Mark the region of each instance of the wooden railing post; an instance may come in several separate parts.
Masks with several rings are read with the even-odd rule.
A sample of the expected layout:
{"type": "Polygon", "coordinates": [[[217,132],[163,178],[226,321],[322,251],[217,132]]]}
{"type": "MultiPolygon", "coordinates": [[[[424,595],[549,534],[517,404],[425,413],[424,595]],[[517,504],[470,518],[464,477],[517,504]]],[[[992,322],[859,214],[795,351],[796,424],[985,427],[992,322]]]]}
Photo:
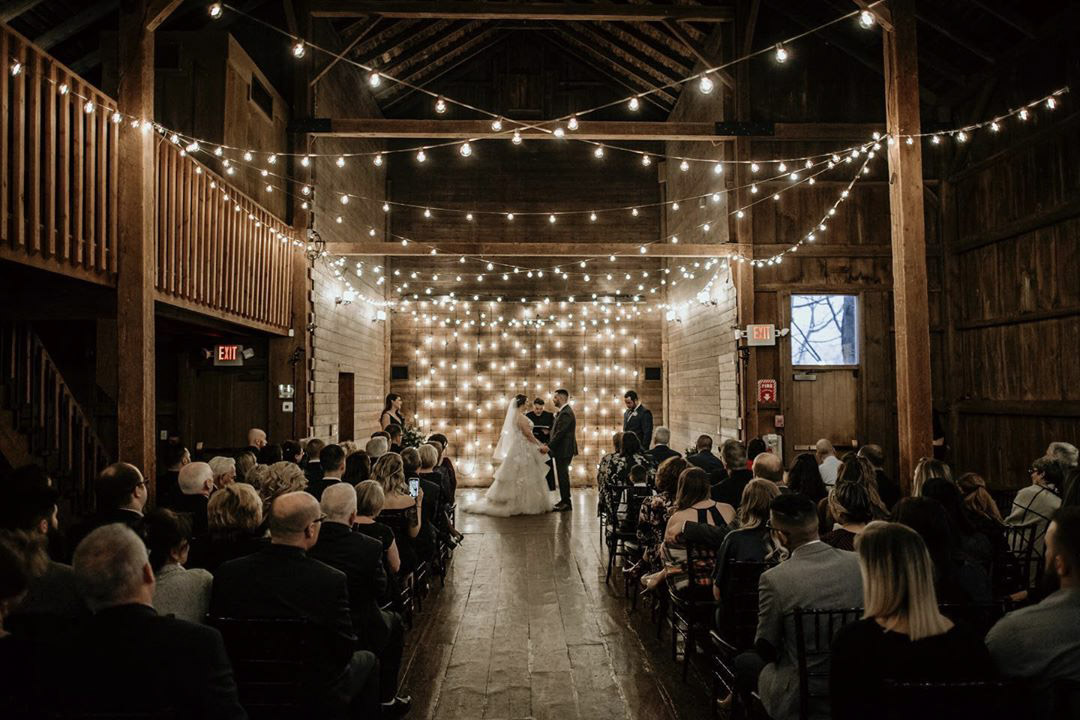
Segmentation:
{"type": "MultiPolygon", "coordinates": [[[[154,188],[155,184],[154,151],[155,132],[129,131],[119,133],[118,177],[119,181],[119,236],[117,285],[118,395],[118,434],[119,460],[134,464],[141,469],[153,494],[155,472],[155,431],[156,427],[154,282],[155,266],[154,188]]],[[[154,32],[148,29],[150,0],[125,0],[121,4],[118,45],[119,109],[126,114],[149,121],[153,119],[154,77],[154,32]]]]}

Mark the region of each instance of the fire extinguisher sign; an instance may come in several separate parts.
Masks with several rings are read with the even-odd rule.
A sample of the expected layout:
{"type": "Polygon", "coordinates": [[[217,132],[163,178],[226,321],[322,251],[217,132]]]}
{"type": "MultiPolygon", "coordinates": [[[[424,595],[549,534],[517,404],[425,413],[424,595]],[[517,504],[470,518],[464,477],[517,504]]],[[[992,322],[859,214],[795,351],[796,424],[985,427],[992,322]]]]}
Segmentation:
{"type": "Polygon", "coordinates": [[[776,402],[777,394],[777,383],[775,379],[761,379],[757,381],[758,397],[758,404],[771,404],[776,402]]]}

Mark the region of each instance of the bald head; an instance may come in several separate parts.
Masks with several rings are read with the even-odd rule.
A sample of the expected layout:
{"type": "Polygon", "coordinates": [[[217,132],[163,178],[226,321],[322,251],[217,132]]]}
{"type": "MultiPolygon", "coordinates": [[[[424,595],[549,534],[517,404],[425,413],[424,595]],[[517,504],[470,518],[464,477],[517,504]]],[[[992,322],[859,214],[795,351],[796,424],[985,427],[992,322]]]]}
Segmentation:
{"type": "Polygon", "coordinates": [[[782,463],[779,457],[771,452],[766,451],[761,453],[756,456],[753,462],[753,476],[757,478],[770,480],[778,485],[781,483],[783,476],[783,470],[782,463]]]}
{"type": "Polygon", "coordinates": [[[267,436],[264,430],[256,428],[251,428],[248,432],[248,445],[261,449],[267,444],[267,436]]]}
{"type": "Polygon", "coordinates": [[[829,440],[823,438],[818,440],[815,446],[815,453],[819,464],[829,456],[835,456],[836,454],[835,448],[829,440]]]}
{"type": "Polygon", "coordinates": [[[322,515],[319,503],[311,494],[303,491],[296,491],[280,495],[273,501],[270,512],[269,525],[272,543],[295,546],[307,550],[317,542],[319,532],[319,519],[322,515]]]}
{"type": "Polygon", "coordinates": [[[327,517],[327,521],[339,523],[351,526],[357,511],[357,493],[354,487],[348,483],[343,482],[330,485],[322,494],[320,504],[322,512],[327,517]]]}
{"type": "Polygon", "coordinates": [[[181,492],[185,495],[200,495],[209,496],[213,485],[214,474],[210,464],[203,462],[190,462],[179,470],[178,482],[181,492]]]}

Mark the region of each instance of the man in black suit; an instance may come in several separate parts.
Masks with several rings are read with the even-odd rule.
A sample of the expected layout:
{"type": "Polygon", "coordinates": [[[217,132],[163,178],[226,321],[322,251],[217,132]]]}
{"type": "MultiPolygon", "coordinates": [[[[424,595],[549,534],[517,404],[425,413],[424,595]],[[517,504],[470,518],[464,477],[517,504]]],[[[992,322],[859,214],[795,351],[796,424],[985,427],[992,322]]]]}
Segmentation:
{"type": "MultiPolygon", "coordinates": [[[[526,413],[526,417],[533,423],[533,436],[543,444],[548,441],[554,420],[554,414],[545,410],[545,401],[538,397],[534,400],[532,411],[526,413]]],[[[547,481],[549,490],[555,490],[556,486],[553,459],[549,457],[547,461],[548,466],[547,481]]]]}
{"type": "Polygon", "coordinates": [[[190,519],[192,538],[200,538],[208,533],[208,504],[210,495],[214,487],[214,474],[209,464],[204,462],[193,462],[184,466],[179,473],[178,483],[180,494],[164,506],[179,514],[187,515],[190,519]]]}
{"type": "Polygon", "coordinates": [[[124,713],[152,713],[172,708],[181,717],[226,720],[242,720],[247,717],[239,702],[231,666],[218,630],[167,616],[159,616],[152,607],[155,579],[144,543],[132,530],[121,524],[109,524],[94,530],[79,544],[74,556],[74,575],[81,594],[95,613],[71,639],[68,656],[61,660],[61,670],[53,682],[65,709],[105,715],[124,713]]]}
{"type": "Polygon", "coordinates": [[[179,484],[179,472],[186,465],[191,462],[191,457],[187,448],[179,443],[168,443],[163,448],[161,454],[161,461],[165,469],[159,476],[156,487],[156,496],[157,504],[167,507],[180,495],[179,484]]]}
{"type": "Polygon", "coordinates": [[[271,543],[255,553],[222,564],[215,573],[210,608],[211,617],[250,618],[301,618],[325,632],[327,644],[321,663],[309,670],[322,681],[327,702],[335,699],[349,706],[356,717],[378,717],[378,659],[368,651],[356,651],[346,574],[306,555],[307,551],[316,544],[324,518],[317,501],[304,490],[281,495],[272,503],[269,521],[271,543]]]}
{"type": "Polygon", "coordinates": [[[339,483],[345,471],[346,459],[345,453],[341,446],[336,444],[329,444],[321,449],[319,463],[323,472],[321,477],[309,481],[306,491],[317,499],[321,499],[323,492],[332,485],[339,483]]]}
{"type": "Polygon", "coordinates": [[[402,442],[403,432],[400,425],[392,424],[387,427],[386,431],[389,436],[389,448],[388,452],[401,453],[403,449],[402,442]]]}
{"type": "Polygon", "coordinates": [[[653,435],[655,444],[646,454],[656,468],[666,460],[673,457],[681,457],[680,453],[671,449],[668,445],[670,441],[670,431],[667,427],[661,426],[656,428],[653,435]]]}
{"type": "Polygon", "coordinates": [[[735,508],[739,507],[743,490],[748,482],[753,478],[753,472],[746,467],[747,463],[746,451],[742,443],[734,439],[728,439],[721,447],[721,457],[726,470],[726,477],[717,485],[713,486],[711,496],[715,501],[728,503],[735,508]]]}
{"type": "Polygon", "coordinates": [[[324,473],[324,469],[321,463],[321,453],[327,444],[323,441],[317,438],[313,438],[307,442],[305,449],[306,463],[304,467],[305,475],[310,485],[323,477],[324,473]]]}
{"type": "Polygon", "coordinates": [[[687,462],[706,471],[710,476],[711,484],[716,485],[726,477],[726,471],[722,462],[712,452],[713,442],[711,436],[703,434],[698,437],[695,446],[695,452],[687,456],[687,462]]]}
{"type": "Polygon", "coordinates": [[[351,530],[356,519],[357,497],[355,489],[347,483],[336,483],[323,492],[320,506],[326,518],[320,530],[318,541],[310,551],[310,556],[346,573],[354,629],[358,639],[358,646],[375,654],[380,662],[380,699],[384,706],[405,710],[412,700],[396,696],[405,633],[398,613],[379,610],[378,599],[386,590],[387,578],[384,570],[382,542],[351,530]]]}
{"type": "Polygon", "coordinates": [[[576,417],[568,403],[569,393],[564,389],[559,389],[553,395],[553,402],[557,410],[555,414],[551,433],[547,444],[543,448],[553,458],[560,494],[560,500],[553,509],[560,512],[572,510],[570,491],[570,464],[574,456],[578,455],[578,447],[576,441],[576,417]]]}
{"type": "Polygon", "coordinates": [[[624,402],[628,410],[624,411],[623,432],[634,432],[640,440],[642,448],[649,448],[652,439],[653,427],[653,420],[651,412],[640,403],[637,394],[634,390],[629,390],[624,395],[624,402]]]}
{"type": "Polygon", "coordinates": [[[128,463],[119,462],[108,466],[102,470],[95,481],[95,494],[97,513],[84,521],[73,530],[69,538],[69,548],[74,549],[80,540],[95,529],[107,524],[120,523],[132,528],[138,536],[145,538],[143,512],[148,496],[147,484],[138,468],[128,463]]]}
{"type": "Polygon", "coordinates": [[[249,452],[258,457],[263,448],[268,444],[267,436],[264,430],[256,428],[250,428],[247,434],[248,447],[245,449],[249,452]]]}

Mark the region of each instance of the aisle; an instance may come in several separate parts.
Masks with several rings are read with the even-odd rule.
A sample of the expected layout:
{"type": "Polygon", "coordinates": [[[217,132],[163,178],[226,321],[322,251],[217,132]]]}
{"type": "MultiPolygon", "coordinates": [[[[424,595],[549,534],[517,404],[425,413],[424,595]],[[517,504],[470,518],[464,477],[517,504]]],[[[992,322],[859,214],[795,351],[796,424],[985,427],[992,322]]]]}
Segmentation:
{"type": "MultiPolygon", "coordinates": [[[[457,552],[445,588],[435,587],[426,602],[407,652],[404,688],[415,700],[410,718],[446,720],[452,718],[547,718],[567,720],[650,719],[707,717],[708,702],[703,677],[684,685],[668,655],[667,632],[659,642],[644,610],[628,615],[629,603],[622,598],[621,579],[605,588],[594,490],[581,490],[574,493],[575,512],[503,519],[459,514],[458,528],[468,536],[457,552]]],[[[476,491],[461,491],[459,501],[476,491]]]]}

